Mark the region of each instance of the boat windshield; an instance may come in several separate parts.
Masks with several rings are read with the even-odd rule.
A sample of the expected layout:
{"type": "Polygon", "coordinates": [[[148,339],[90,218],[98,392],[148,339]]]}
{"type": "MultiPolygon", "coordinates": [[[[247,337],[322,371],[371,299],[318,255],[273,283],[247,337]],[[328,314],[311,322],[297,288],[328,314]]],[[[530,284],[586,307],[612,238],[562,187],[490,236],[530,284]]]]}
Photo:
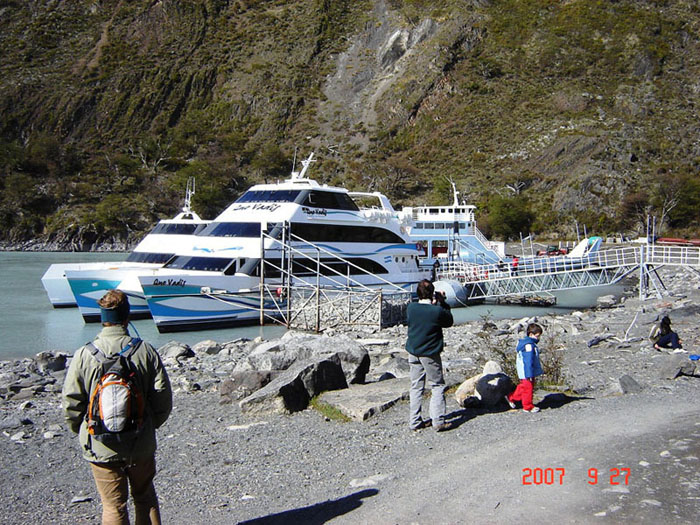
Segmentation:
{"type": "Polygon", "coordinates": [[[207,227],[197,233],[198,236],[227,237],[235,237],[258,238],[260,237],[260,223],[224,222],[210,223],[207,227]]]}
{"type": "Polygon", "coordinates": [[[206,225],[194,223],[158,223],[151,232],[153,234],[172,234],[189,235],[194,234],[199,230],[203,229],[206,225]]]}
{"type": "Polygon", "coordinates": [[[302,190],[252,190],[246,192],[236,201],[237,203],[248,202],[294,202],[302,190]]]}
{"type": "Polygon", "coordinates": [[[208,257],[196,256],[176,256],[163,267],[170,268],[188,270],[213,271],[223,271],[235,260],[228,258],[208,257]]]}
{"type": "Polygon", "coordinates": [[[310,207],[345,210],[359,211],[359,209],[355,202],[345,193],[312,190],[307,193],[301,205],[310,207]]]}
{"type": "Polygon", "coordinates": [[[128,262],[149,263],[162,264],[164,263],[173,256],[173,254],[167,253],[134,252],[133,252],[127,257],[126,261],[128,262]]]}

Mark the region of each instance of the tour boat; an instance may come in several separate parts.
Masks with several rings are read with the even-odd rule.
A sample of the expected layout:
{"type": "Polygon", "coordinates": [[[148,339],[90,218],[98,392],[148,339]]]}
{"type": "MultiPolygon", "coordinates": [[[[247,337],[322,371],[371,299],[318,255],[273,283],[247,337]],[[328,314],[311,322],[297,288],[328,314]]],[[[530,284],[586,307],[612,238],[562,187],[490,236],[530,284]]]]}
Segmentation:
{"type": "MultiPolygon", "coordinates": [[[[97,302],[107,290],[115,288],[131,272],[160,267],[177,251],[187,249],[191,244],[195,233],[210,222],[202,219],[191,208],[191,199],[194,194],[194,182],[192,178],[188,183],[185,203],[181,211],[174,218],[160,220],[156,225],[133,250],[124,261],[114,262],[77,263],[52,264],[41,279],[54,307],[67,306],[77,306],[86,322],[99,321],[99,308],[97,302]]],[[[146,317],[150,315],[145,301],[131,298],[132,318],[146,317]]]]}
{"type": "Polygon", "coordinates": [[[414,292],[417,283],[430,273],[419,265],[420,248],[405,233],[411,216],[395,211],[386,197],[379,193],[352,193],[343,188],[322,185],[305,176],[314,154],[303,162],[303,169],[283,182],[253,186],[195,236],[196,240],[191,249],[177,254],[161,268],[134,274],[120,284],[119,288],[130,294],[144,296],[159,331],[163,332],[257,323],[259,319],[261,278],[268,285],[283,284],[285,273],[282,268],[287,260],[291,260],[292,282],[299,284],[305,282],[330,287],[365,287],[414,292]],[[368,198],[375,200],[372,207],[359,207],[368,198]],[[294,252],[293,258],[287,259],[288,249],[294,252]]]}
{"type": "Polygon", "coordinates": [[[480,264],[496,263],[505,258],[504,243],[490,241],[481,233],[476,224],[475,214],[476,206],[459,203],[456,187],[453,182],[453,201],[452,205],[434,206],[404,207],[402,211],[413,218],[407,229],[411,240],[421,245],[423,252],[421,260],[423,265],[432,267],[436,261],[446,260],[459,260],[467,263],[480,264]]]}

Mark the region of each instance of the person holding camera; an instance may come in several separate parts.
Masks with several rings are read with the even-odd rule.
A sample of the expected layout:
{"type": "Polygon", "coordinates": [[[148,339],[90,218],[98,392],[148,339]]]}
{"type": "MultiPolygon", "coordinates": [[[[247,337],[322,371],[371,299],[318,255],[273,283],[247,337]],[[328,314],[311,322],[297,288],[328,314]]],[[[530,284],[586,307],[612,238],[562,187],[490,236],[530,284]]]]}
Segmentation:
{"type": "Polygon", "coordinates": [[[442,292],[435,292],[433,284],[425,278],[417,286],[418,301],[408,305],[407,312],[408,333],[406,345],[406,349],[409,354],[410,377],[411,381],[410,394],[410,415],[409,426],[413,431],[432,426],[439,432],[452,429],[453,424],[445,421],[446,405],[444,392],[445,388],[441,358],[444,342],[442,329],[453,325],[453,317],[442,292]],[[431,390],[430,409],[431,420],[423,420],[421,414],[422,402],[426,379],[431,390]]]}

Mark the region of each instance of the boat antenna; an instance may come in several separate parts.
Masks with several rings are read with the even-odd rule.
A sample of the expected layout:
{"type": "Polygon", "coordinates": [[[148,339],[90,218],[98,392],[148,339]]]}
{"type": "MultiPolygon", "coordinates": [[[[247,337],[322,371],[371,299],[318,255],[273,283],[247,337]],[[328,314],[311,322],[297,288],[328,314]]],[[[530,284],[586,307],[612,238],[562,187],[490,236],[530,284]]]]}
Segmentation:
{"type": "Polygon", "coordinates": [[[294,151],[293,162],[292,173],[296,172],[295,171],[297,154],[298,147],[295,146],[294,151]]]}
{"type": "Polygon", "coordinates": [[[182,207],[182,212],[186,214],[191,214],[191,202],[192,196],[196,193],[195,186],[195,177],[189,177],[187,183],[186,190],[186,194],[183,209],[182,207]]]}
{"type": "Polygon", "coordinates": [[[311,162],[315,162],[313,159],[314,155],[313,151],[309,156],[309,158],[305,160],[301,161],[303,166],[303,168],[300,173],[296,174],[297,173],[293,173],[292,179],[303,179],[311,163],[311,162]]]}
{"type": "Polygon", "coordinates": [[[452,177],[448,177],[443,175],[443,178],[450,184],[452,188],[453,198],[453,206],[458,206],[459,204],[458,198],[459,192],[456,187],[456,185],[452,177]]]}

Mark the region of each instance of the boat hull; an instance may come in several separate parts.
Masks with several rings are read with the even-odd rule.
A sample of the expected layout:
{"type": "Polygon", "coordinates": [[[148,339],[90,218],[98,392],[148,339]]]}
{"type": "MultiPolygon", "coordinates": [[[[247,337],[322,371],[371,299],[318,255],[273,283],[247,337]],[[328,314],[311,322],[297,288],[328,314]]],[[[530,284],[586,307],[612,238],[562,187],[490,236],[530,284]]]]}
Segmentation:
{"type": "MultiPolygon", "coordinates": [[[[117,289],[122,281],[131,274],[145,271],[145,269],[127,268],[96,271],[66,272],[68,282],[82,317],[86,323],[99,322],[101,319],[98,301],[109,289],[117,289]]],[[[143,319],[151,317],[148,305],[143,295],[130,292],[125,292],[129,298],[131,319],[143,319]]]]}
{"type": "MultiPolygon", "coordinates": [[[[260,302],[259,279],[245,276],[209,277],[178,275],[166,280],[156,278],[140,276],[139,279],[145,298],[158,331],[162,333],[260,324],[260,302]]],[[[264,302],[265,319],[281,319],[287,305],[283,298],[266,298],[264,302]]],[[[398,284],[406,291],[414,292],[418,281],[398,284]]],[[[272,288],[282,283],[274,280],[270,280],[266,283],[272,288]]],[[[372,287],[387,286],[383,284],[367,282],[367,286],[372,287]]],[[[320,285],[333,284],[322,279],[320,285]]]]}

